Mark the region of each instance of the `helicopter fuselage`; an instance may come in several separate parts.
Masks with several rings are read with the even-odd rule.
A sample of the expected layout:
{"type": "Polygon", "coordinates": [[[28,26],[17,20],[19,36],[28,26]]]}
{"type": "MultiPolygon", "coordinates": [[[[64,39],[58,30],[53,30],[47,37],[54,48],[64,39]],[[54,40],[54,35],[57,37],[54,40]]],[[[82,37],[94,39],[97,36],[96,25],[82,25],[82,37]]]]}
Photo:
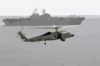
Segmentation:
{"type": "Polygon", "coordinates": [[[42,35],[30,38],[29,39],[25,37],[22,33],[23,32],[18,32],[18,34],[22,37],[20,38],[24,40],[24,42],[32,42],[39,41],[37,42],[41,41],[45,41],[54,40],[60,39],[61,41],[65,41],[66,38],[69,38],[74,36],[74,34],[69,33],[71,32],[63,31],[57,31],[59,32],[53,31],[55,32],[48,32],[42,35]]]}

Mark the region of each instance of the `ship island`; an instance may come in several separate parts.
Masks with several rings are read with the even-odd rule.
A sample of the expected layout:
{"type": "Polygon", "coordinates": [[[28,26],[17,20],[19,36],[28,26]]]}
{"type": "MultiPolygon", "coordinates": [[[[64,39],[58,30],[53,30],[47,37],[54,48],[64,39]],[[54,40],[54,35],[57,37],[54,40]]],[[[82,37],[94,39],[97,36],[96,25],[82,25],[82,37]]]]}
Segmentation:
{"type": "Polygon", "coordinates": [[[35,9],[32,15],[28,17],[24,17],[14,18],[5,18],[2,20],[5,24],[5,26],[41,26],[54,25],[81,25],[82,21],[86,18],[85,17],[75,16],[77,15],[71,16],[66,16],[62,17],[58,16],[54,16],[54,17],[47,13],[45,13],[45,9],[44,8],[41,15],[38,14],[40,13],[37,13],[37,9],[35,9]]]}

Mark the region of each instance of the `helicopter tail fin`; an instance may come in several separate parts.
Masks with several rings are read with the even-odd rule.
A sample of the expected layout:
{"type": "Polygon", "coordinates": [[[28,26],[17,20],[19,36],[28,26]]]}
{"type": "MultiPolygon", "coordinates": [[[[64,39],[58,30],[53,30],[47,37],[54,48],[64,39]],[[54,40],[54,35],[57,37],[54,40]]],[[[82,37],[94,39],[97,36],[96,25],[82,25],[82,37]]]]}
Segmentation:
{"type": "Polygon", "coordinates": [[[18,33],[21,37],[21,39],[24,39],[21,41],[28,41],[28,38],[24,36],[22,32],[20,30],[18,33]]]}

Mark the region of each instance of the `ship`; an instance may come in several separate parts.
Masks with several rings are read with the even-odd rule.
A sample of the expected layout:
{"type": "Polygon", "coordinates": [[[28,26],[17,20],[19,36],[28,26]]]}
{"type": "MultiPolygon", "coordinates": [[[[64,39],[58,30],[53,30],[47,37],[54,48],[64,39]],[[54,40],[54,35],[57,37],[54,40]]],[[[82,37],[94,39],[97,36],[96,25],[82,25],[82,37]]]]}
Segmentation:
{"type": "Polygon", "coordinates": [[[82,21],[86,18],[85,17],[75,16],[77,15],[71,16],[66,16],[62,17],[58,16],[52,16],[44,11],[46,10],[44,8],[41,15],[38,14],[40,13],[37,13],[37,9],[35,9],[32,15],[28,17],[24,17],[14,18],[5,18],[2,20],[5,24],[5,26],[40,26],[53,25],[81,25],[82,21]]]}

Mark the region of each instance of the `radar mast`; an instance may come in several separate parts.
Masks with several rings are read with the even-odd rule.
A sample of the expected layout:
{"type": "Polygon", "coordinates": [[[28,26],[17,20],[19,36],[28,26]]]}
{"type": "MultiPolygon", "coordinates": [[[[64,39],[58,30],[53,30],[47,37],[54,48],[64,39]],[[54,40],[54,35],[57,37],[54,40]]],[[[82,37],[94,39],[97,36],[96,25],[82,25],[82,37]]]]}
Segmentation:
{"type": "Polygon", "coordinates": [[[35,16],[37,13],[37,7],[34,11],[35,16]]]}
{"type": "Polygon", "coordinates": [[[45,9],[43,9],[43,16],[45,13],[45,9]]]}

